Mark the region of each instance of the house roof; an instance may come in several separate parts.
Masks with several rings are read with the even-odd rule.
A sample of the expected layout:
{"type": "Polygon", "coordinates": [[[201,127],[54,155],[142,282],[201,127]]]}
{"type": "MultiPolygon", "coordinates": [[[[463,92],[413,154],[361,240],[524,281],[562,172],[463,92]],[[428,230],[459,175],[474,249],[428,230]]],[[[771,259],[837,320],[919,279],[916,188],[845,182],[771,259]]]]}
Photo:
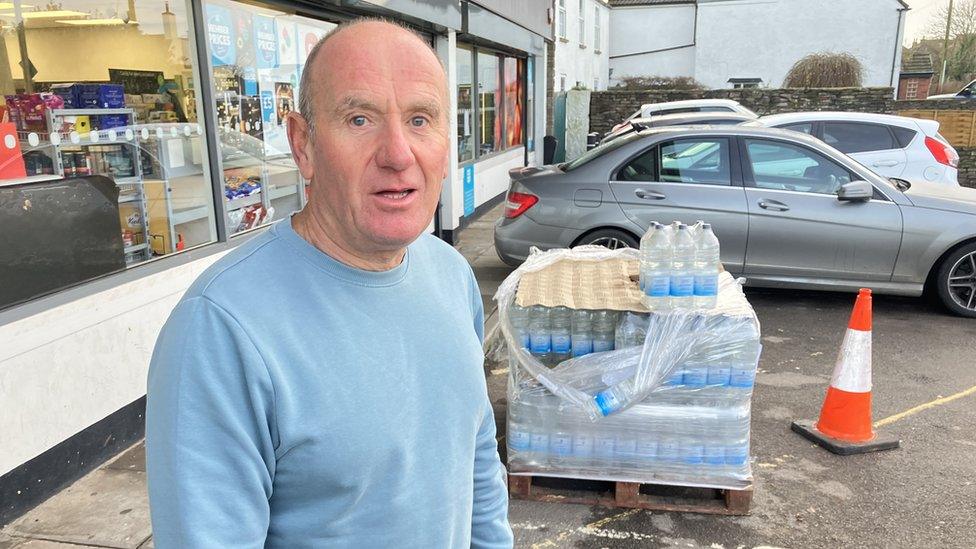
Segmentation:
{"type": "Polygon", "coordinates": [[[611,7],[649,6],[662,5],[687,4],[695,4],[697,0],[608,0],[611,7]]]}
{"type": "Polygon", "coordinates": [[[904,62],[901,72],[902,75],[914,75],[918,74],[925,75],[930,75],[934,74],[933,62],[931,54],[924,52],[915,52],[905,64],[904,62]]]}

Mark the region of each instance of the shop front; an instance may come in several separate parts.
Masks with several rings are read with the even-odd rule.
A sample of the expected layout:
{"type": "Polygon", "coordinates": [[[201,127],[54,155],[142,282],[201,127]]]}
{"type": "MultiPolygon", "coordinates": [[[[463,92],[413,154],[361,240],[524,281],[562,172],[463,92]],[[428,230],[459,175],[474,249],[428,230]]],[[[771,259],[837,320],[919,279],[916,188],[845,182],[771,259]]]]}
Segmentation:
{"type": "Polygon", "coordinates": [[[157,333],[183,292],[200,272],[232,248],[304,206],[310,189],[291,158],[284,128],[285,114],[298,108],[301,74],[312,46],[339,23],[361,16],[383,16],[408,25],[431,43],[448,72],[458,127],[452,129],[452,165],[431,230],[450,241],[472,215],[500,201],[507,187],[507,169],[541,161],[533,128],[540,128],[545,90],[535,86],[544,63],[546,2],[534,2],[530,24],[503,12],[508,3],[488,9],[470,2],[382,1],[259,2],[228,0],[66,0],[46,6],[17,0],[0,4],[0,235],[0,439],[0,521],[45,495],[31,480],[41,475],[53,485],[74,476],[140,434],[147,367],[157,333]],[[111,443],[91,446],[91,437],[102,437],[111,443]]]}

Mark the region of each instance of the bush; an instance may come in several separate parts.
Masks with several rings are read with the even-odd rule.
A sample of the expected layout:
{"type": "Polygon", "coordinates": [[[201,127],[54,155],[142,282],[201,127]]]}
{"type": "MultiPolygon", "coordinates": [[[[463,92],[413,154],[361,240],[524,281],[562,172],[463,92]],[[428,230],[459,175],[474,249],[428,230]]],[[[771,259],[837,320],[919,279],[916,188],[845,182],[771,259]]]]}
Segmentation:
{"type": "Polygon", "coordinates": [[[823,88],[846,87],[861,87],[863,68],[859,60],[849,53],[817,53],[806,56],[795,63],[784,80],[784,87],[791,88],[823,88]]]}
{"type": "Polygon", "coordinates": [[[611,89],[618,90],[704,90],[705,86],[691,77],[636,76],[627,76],[619,79],[619,83],[611,87],[611,89]]]}

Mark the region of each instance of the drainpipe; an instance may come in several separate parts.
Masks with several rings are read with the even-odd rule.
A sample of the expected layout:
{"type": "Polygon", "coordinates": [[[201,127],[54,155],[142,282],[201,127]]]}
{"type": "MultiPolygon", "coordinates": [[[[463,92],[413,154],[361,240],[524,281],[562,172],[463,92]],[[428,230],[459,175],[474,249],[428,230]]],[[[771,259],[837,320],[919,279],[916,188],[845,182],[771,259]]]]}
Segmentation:
{"type": "Polygon", "coordinates": [[[898,8],[898,21],[896,31],[896,41],[893,55],[891,73],[890,84],[893,88],[894,92],[894,99],[897,99],[898,84],[895,78],[897,66],[898,55],[902,48],[903,32],[903,21],[904,13],[911,8],[898,8]]]}

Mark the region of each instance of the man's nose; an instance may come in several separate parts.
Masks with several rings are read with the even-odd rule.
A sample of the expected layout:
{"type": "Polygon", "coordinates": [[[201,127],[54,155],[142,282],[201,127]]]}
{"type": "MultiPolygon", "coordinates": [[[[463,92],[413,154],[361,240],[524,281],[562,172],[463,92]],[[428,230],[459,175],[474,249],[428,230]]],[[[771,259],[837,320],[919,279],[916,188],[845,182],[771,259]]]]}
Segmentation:
{"type": "Polygon", "coordinates": [[[413,165],[415,160],[408,137],[402,122],[395,121],[387,125],[387,130],[383,136],[377,156],[377,162],[379,166],[397,171],[402,171],[413,165]]]}

